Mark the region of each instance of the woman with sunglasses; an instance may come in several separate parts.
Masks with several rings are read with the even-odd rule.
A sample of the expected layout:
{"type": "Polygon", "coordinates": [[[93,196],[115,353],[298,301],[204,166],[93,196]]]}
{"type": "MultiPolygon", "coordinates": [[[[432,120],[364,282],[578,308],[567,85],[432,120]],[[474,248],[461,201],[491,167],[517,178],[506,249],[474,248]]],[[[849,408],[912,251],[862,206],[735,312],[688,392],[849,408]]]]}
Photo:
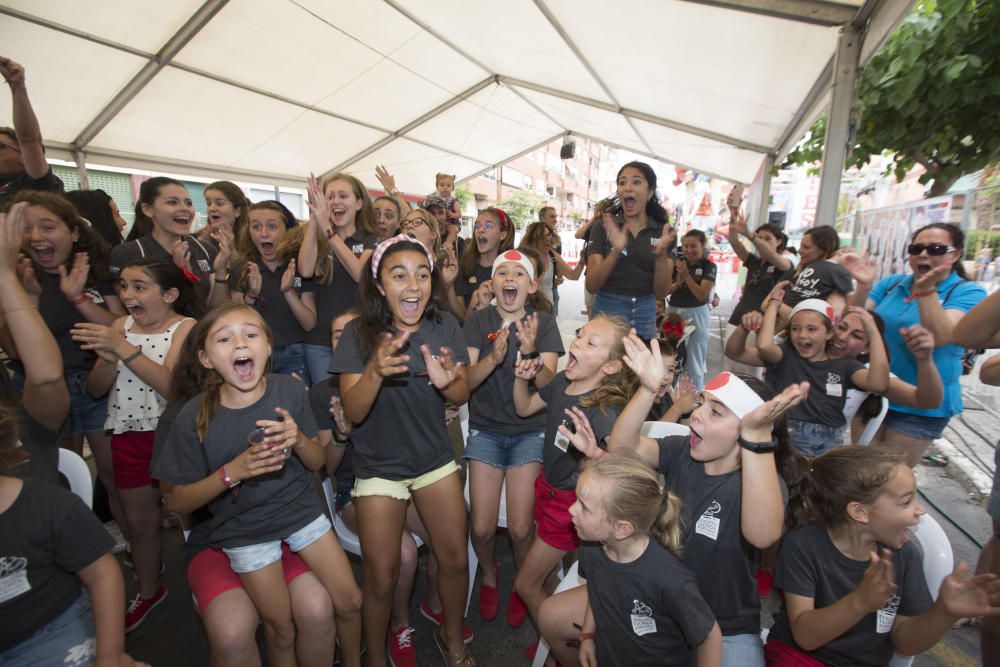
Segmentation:
{"type": "Polygon", "coordinates": [[[936,345],[933,357],[944,386],[944,399],[937,409],[919,409],[891,403],[877,443],[904,454],[909,465],[915,466],[931,443],[941,435],[951,416],[962,412],[961,377],[963,348],[951,342],[953,328],[960,319],[986,296],[985,289],[968,279],[961,262],[964,251],[964,233],[956,224],[934,223],[918,229],[908,247],[909,263],[913,273],[905,276],[895,275],[884,278],[873,286],[855,271],[857,287],[851,298],[855,305],[863,304],[881,317],[885,324],[885,339],[890,355],[892,372],[905,382],[917,384],[917,362],[908,348],[900,330],[918,323],[932,332],[936,345]]]}

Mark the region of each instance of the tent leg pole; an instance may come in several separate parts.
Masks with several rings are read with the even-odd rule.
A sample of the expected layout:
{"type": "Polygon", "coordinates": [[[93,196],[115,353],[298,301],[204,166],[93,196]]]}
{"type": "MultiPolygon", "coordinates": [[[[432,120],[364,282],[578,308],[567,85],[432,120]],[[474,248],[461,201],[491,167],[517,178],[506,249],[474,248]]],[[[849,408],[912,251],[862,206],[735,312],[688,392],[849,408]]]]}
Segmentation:
{"type": "Polygon", "coordinates": [[[80,150],[73,150],[72,155],[77,169],[79,185],[79,189],[84,190],[90,190],[89,177],[87,171],[84,152],[80,150]]]}

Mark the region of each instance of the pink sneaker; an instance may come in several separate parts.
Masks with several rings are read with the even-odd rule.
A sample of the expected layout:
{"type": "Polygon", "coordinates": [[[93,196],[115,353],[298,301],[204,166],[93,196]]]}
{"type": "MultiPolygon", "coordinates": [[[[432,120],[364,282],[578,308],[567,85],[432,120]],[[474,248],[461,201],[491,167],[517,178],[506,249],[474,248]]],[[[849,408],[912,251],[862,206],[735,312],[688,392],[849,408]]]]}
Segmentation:
{"type": "Polygon", "coordinates": [[[392,667],[416,667],[416,658],[415,651],[412,644],[412,636],[415,631],[414,627],[402,626],[390,631],[389,648],[389,659],[392,667]]]}
{"type": "Polygon", "coordinates": [[[130,603],[126,611],[125,622],[125,633],[130,632],[139,626],[154,608],[160,604],[167,596],[167,590],[162,585],[155,595],[149,599],[144,599],[138,594],[130,603]]]}
{"type": "MultiPolygon", "coordinates": [[[[426,599],[421,605],[419,610],[422,616],[433,623],[438,626],[443,626],[444,618],[443,611],[439,612],[433,612],[426,599]]],[[[463,642],[468,645],[473,639],[473,632],[469,626],[463,621],[462,634],[463,632],[463,642]]]]}

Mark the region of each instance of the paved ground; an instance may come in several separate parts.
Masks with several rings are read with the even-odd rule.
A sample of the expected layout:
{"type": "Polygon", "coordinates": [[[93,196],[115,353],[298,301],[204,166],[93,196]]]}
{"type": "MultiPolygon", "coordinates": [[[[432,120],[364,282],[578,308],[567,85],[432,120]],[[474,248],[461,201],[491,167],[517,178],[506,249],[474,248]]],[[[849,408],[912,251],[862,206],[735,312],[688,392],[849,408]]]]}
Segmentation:
{"type": "MultiPolygon", "coordinates": [[[[969,377],[967,392],[984,403],[983,409],[970,409],[965,416],[967,425],[959,421],[954,430],[945,433],[953,443],[950,450],[951,462],[947,468],[918,467],[918,477],[921,489],[940,510],[929,509],[946,530],[957,559],[975,562],[980,548],[972,540],[982,543],[989,537],[990,529],[982,499],[975,489],[973,476],[963,471],[978,467],[992,476],[993,444],[997,437],[1000,400],[994,392],[978,387],[969,377]],[[971,539],[949,520],[970,534],[971,539]],[[972,429],[978,430],[984,437],[979,437],[972,429]]],[[[167,564],[166,583],[171,595],[145,624],[127,637],[127,648],[132,655],[157,667],[207,664],[207,644],[201,624],[193,608],[184,577],[179,535],[172,530],[165,537],[164,557],[167,564]]],[[[529,622],[516,631],[503,622],[503,615],[489,624],[479,620],[473,596],[473,610],[468,621],[476,634],[471,648],[480,666],[529,665],[522,651],[536,638],[529,622]]],[[[979,665],[978,629],[962,628],[953,631],[929,653],[918,657],[913,663],[919,667],[979,665]]],[[[434,647],[431,624],[421,617],[417,610],[426,588],[425,578],[420,576],[411,607],[412,621],[417,630],[415,642],[420,665],[438,665],[442,662],[434,647]]],[[[560,327],[567,341],[586,317],[580,313],[583,306],[581,283],[570,283],[561,288],[560,327]]],[[[511,552],[505,540],[498,540],[498,557],[501,564],[501,611],[505,606],[511,588],[514,570],[511,552]]],[[[714,332],[709,353],[709,373],[721,370],[721,338],[714,332]]],[[[718,290],[724,302],[716,313],[728,317],[734,285],[726,282],[724,277],[718,290]]],[[[720,320],[713,317],[713,332],[720,330],[720,320]]],[[[127,577],[130,596],[135,584],[127,577]]]]}

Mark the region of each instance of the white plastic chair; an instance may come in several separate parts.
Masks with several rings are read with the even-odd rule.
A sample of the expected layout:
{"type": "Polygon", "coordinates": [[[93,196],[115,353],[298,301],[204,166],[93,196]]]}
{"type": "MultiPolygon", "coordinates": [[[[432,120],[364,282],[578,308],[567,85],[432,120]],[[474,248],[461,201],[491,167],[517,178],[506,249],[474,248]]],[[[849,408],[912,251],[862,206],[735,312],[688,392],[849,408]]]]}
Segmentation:
{"type": "Polygon", "coordinates": [[[681,435],[686,436],[690,434],[690,430],[688,426],[672,422],[650,421],[645,421],[641,429],[640,434],[647,437],[656,439],[671,436],[681,435]]]}
{"type": "Polygon", "coordinates": [[[859,438],[857,444],[862,445],[869,445],[877,433],[889,409],[889,401],[884,395],[881,399],[881,408],[879,414],[868,421],[863,432],[859,438]]]}
{"type": "MultiPolygon", "coordinates": [[[[923,551],[923,572],[927,586],[932,598],[936,600],[942,582],[954,569],[954,556],[948,537],[940,525],[932,516],[926,514],[921,517],[920,522],[911,532],[923,551]]],[[[913,656],[905,656],[895,653],[888,667],[910,667],[913,661],[913,656]]]]}
{"type": "Polygon", "coordinates": [[[67,480],[73,493],[82,499],[88,508],[92,508],[93,488],[93,482],[90,470],[84,459],[72,451],[59,447],[58,470],[67,480]]]}
{"type": "MultiPolygon", "coordinates": [[[[578,562],[575,561],[569,568],[555,590],[555,594],[557,594],[583,585],[587,582],[579,577],[578,566],[578,562]]],[[[546,641],[539,635],[538,645],[535,657],[532,663],[532,667],[543,667],[550,651],[546,641]]]]}

